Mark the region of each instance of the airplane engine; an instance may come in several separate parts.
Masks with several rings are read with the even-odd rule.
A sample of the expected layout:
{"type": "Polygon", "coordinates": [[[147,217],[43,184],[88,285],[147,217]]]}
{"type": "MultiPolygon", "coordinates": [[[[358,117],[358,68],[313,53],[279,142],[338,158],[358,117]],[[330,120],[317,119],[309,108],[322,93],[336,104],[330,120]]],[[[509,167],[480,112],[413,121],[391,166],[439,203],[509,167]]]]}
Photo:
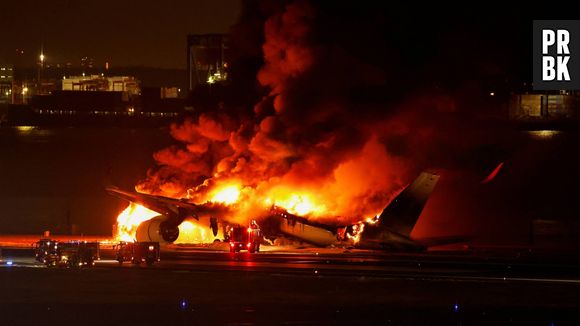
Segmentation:
{"type": "Polygon", "coordinates": [[[136,231],[136,241],[152,241],[162,243],[172,243],[178,238],[179,234],[179,230],[178,226],[171,223],[167,220],[167,217],[161,215],[153,218],[140,224],[136,231]]]}

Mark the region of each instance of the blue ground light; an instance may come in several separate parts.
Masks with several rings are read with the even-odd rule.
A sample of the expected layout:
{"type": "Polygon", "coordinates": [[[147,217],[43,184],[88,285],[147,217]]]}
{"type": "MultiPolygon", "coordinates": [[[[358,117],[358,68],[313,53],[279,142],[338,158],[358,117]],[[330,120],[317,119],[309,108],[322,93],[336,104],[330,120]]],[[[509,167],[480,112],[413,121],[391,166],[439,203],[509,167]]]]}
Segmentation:
{"type": "Polygon", "coordinates": [[[179,309],[182,310],[187,310],[188,305],[188,301],[184,298],[182,298],[179,302],[179,309]]]}

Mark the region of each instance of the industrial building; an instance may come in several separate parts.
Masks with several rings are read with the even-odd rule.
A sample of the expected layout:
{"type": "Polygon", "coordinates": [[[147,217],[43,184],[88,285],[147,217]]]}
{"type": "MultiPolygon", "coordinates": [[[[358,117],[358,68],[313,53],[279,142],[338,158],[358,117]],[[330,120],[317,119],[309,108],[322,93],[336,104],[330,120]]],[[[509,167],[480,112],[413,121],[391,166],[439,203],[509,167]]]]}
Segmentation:
{"type": "Polygon", "coordinates": [[[533,92],[522,94],[513,94],[510,100],[509,111],[509,115],[512,120],[552,120],[575,119],[580,118],[580,91],[554,91],[550,92],[545,91],[541,92],[533,92]]]}
{"type": "Polygon", "coordinates": [[[227,80],[229,56],[229,39],[227,35],[223,34],[196,34],[187,36],[187,58],[188,86],[190,92],[199,85],[204,85],[218,83],[227,80]]]}
{"type": "Polygon", "coordinates": [[[0,64],[0,104],[13,104],[13,92],[14,70],[14,66],[5,64],[0,64]]]}
{"type": "MultiPolygon", "coordinates": [[[[90,125],[156,126],[165,124],[184,112],[185,102],[182,91],[186,89],[184,76],[180,73],[171,76],[179,75],[181,84],[174,82],[166,84],[167,72],[158,69],[138,68],[125,69],[121,68],[115,73],[109,72],[109,62],[105,63],[104,70],[98,70],[91,56],[82,57],[80,67],[73,67],[66,65],[47,63],[43,52],[34,66],[19,65],[16,69],[11,63],[0,61],[0,125],[64,125],[69,126],[90,125]],[[145,78],[147,87],[142,86],[141,78],[145,78]]],[[[204,69],[219,81],[223,68],[226,46],[219,39],[216,53],[212,52],[215,39],[202,38],[192,41],[192,57],[207,58],[198,60],[196,69],[204,69]]]]}
{"type": "Polygon", "coordinates": [[[131,97],[136,96],[140,94],[140,83],[135,77],[123,76],[106,77],[103,75],[92,75],[88,76],[75,76],[62,79],[62,91],[90,91],[113,92],[122,92],[126,100],[131,97]]]}

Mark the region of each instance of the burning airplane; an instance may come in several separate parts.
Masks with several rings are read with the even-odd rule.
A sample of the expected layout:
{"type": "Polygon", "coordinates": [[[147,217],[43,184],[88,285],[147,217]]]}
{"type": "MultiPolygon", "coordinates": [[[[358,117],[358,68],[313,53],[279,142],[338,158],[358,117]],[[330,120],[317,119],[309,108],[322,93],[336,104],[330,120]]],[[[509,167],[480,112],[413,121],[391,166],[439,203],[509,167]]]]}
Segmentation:
{"type": "MultiPolygon", "coordinates": [[[[272,201],[265,202],[259,220],[266,237],[272,239],[282,236],[319,246],[327,246],[342,242],[361,248],[412,250],[420,250],[432,245],[444,244],[459,241],[455,238],[421,239],[411,239],[411,232],[439,178],[436,174],[423,172],[409,185],[379,214],[350,225],[328,224],[312,221],[303,216],[297,215],[301,210],[294,203],[282,202],[288,206],[266,205],[272,201]]],[[[106,190],[112,195],[130,201],[131,205],[118,216],[119,232],[117,236],[120,240],[153,241],[172,243],[179,239],[180,229],[186,230],[186,236],[191,237],[192,232],[197,229],[200,234],[212,233],[214,237],[199,236],[194,242],[210,242],[214,239],[219,239],[220,225],[224,229],[235,223],[236,218],[231,220],[227,217],[237,213],[236,199],[240,195],[231,188],[226,188],[214,196],[212,201],[201,204],[190,203],[187,199],[176,199],[134,192],[129,192],[111,187],[106,190]],[[185,219],[196,219],[195,224],[185,219]],[[204,219],[208,224],[198,223],[204,219]]],[[[301,207],[308,212],[312,212],[315,208],[301,207]]]]}
{"type": "MultiPolygon", "coordinates": [[[[259,220],[266,235],[291,237],[318,245],[327,245],[339,240],[349,239],[365,247],[396,247],[421,248],[431,243],[411,238],[411,232],[439,176],[420,172],[429,167],[441,171],[460,169],[471,161],[464,157],[491,136],[480,137],[481,125],[464,117],[468,115],[454,95],[433,87],[417,92],[407,89],[403,92],[393,91],[400,83],[400,76],[387,75],[382,56],[372,59],[348,48],[349,43],[342,43],[319,33],[330,32],[314,6],[303,0],[282,5],[280,11],[270,14],[263,25],[262,66],[250,77],[255,77],[262,88],[248,102],[238,103],[232,99],[196,106],[196,110],[169,128],[176,143],[153,154],[157,164],[132,191],[110,188],[109,193],[134,203],[118,220],[119,238],[144,238],[168,242],[176,241],[185,222],[195,241],[210,242],[218,237],[226,224],[248,225],[251,220],[259,220]]],[[[251,84],[246,80],[231,87],[251,84]]]]}

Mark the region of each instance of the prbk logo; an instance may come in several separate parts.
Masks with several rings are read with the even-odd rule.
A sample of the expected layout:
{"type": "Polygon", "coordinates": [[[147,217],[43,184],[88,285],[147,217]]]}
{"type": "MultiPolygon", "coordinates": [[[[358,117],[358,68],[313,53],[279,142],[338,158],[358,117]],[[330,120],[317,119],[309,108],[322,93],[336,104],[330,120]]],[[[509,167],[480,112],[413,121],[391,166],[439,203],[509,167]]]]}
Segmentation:
{"type": "Polygon", "coordinates": [[[535,20],[533,23],[533,86],[534,90],[580,90],[580,20],[535,20]]]}

